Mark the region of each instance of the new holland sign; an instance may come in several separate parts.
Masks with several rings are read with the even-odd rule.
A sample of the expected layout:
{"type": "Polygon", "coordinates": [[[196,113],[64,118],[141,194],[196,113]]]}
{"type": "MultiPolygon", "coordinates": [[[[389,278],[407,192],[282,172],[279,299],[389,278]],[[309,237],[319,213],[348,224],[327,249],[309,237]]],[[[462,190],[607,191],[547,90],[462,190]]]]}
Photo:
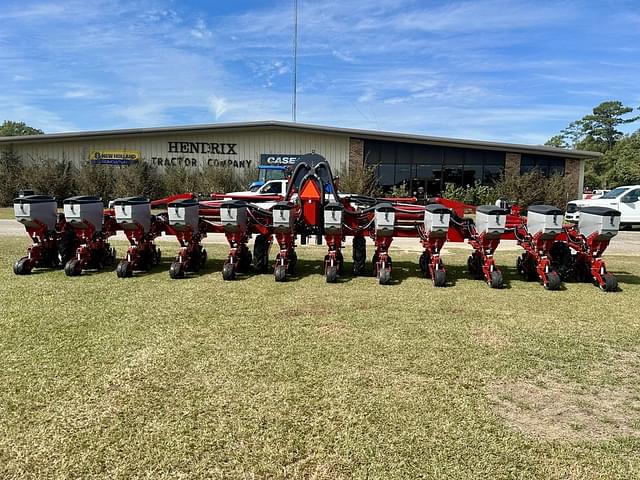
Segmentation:
{"type": "Polygon", "coordinates": [[[92,164],[124,165],[130,165],[139,162],[141,158],[141,154],[140,150],[92,150],[90,152],[89,159],[92,164]]]}

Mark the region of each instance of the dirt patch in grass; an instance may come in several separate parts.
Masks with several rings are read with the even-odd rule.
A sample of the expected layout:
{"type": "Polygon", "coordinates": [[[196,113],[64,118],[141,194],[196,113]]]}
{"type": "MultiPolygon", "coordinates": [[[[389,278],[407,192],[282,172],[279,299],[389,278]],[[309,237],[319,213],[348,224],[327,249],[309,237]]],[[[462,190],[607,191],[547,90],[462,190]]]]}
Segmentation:
{"type": "Polygon", "coordinates": [[[344,334],[348,331],[348,327],[346,325],[339,323],[329,323],[320,325],[316,328],[321,335],[330,336],[338,336],[344,334]]]}
{"type": "Polygon", "coordinates": [[[336,313],[338,308],[336,307],[321,305],[309,304],[311,305],[300,305],[292,307],[287,313],[287,316],[294,317],[314,316],[319,318],[336,313]]]}
{"type": "Polygon", "coordinates": [[[510,341],[507,336],[499,332],[493,327],[485,326],[476,329],[472,331],[471,335],[474,341],[480,345],[495,348],[501,348],[509,345],[510,341]]]}
{"type": "Polygon", "coordinates": [[[590,441],[601,441],[621,437],[629,437],[640,438],[640,392],[631,386],[638,386],[639,362],[637,353],[624,352],[613,355],[609,360],[596,366],[585,374],[586,379],[598,380],[597,385],[565,381],[550,375],[542,377],[535,381],[525,380],[492,384],[489,388],[489,396],[498,415],[513,428],[530,437],[547,440],[590,441]]]}

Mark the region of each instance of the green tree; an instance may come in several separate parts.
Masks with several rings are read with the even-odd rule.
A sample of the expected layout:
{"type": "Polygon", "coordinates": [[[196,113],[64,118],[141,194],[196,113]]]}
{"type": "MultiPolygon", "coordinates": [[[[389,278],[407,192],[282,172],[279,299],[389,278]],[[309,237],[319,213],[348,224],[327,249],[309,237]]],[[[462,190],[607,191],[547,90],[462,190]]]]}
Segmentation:
{"type": "Polygon", "coordinates": [[[592,139],[596,142],[602,144],[606,144],[608,150],[613,148],[614,144],[623,137],[623,133],[616,128],[621,125],[632,123],[640,119],[640,115],[628,118],[623,118],[623,116],[633,111],[633,108],[624,106],[620,101],[609,101],[602,103],[593,109],[593,113],[584,117],[580,122],[587,137],[592,139]]]}
{"type": "Polygon", "coordinates": [[[564,148],[574,148],[586,150],[605,152],[613,147],[624,135],[618,128],[622,125],[629,124],[639,120],[640,116],[623,117],[633,111],[632,107],[625,106],[618,100],[604,102],[593,108],[592,113],[579,120],[570,123],[566,128],[546,142],[546,145],[564,148]]]}
{"type": "Polygon", "coordinates": [[[626,137],[621,140],[609,151],[605,155],[608,161],[612,163],[613,167],[611,172],[612,176],[612,181],[618,184],[640,184],[640,130],[626,137]]]}
{"type": "Polygon", "coordinates": [[[625,135],[618,128],[623,125],[633,123],[640,119],[640,116],[627,116],[635,109],[624,105],[619,100],[604,102],[593,108],[592,113],[579,120],[572,122],[562,131],[547,141],[545,145],[563,148],[574,148],[583,150],[600,152],[604,154],[601,158],[588,160],[585,166],[585,185],[605,188],[611,185],[619,174],[614,172],[615,157],[608,154],[615,147],[617,143],[623,141],[625,135]]]}
{"type": "Polygon", "coordinates": [[[5,120],[0,127],[0,137],[9,136],[19,136],[34,135],[43,134],[45,133],[41,130],[27,125],[23,122],[17,122],[5,120]]]}

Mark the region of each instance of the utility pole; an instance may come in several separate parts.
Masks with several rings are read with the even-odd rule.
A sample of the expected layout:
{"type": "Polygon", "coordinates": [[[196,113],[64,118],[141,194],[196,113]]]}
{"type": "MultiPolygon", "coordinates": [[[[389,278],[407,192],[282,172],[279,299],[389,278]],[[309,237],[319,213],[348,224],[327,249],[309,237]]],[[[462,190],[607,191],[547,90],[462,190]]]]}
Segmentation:
{"type": "Polygon", "coordinates": [[[294,0],[294,28],[293,51],[293,81],[292,90],[293,88],[292,97],[292,119],[294,123],[296,122],[297,98],[297,47],[298,25],[298,0],[294,0]]]}

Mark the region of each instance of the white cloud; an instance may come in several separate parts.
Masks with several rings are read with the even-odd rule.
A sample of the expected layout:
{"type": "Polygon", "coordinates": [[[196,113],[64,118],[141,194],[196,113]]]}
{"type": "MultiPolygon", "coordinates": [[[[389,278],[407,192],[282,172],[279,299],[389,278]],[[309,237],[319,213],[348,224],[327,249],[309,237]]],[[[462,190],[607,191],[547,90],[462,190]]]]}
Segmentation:
{"type": "Polygon", "coordinates": [[[215,119],[218,120],[228,110],[229,106],[227,100],[224,98],[213,95],[209,98],[209,100],[211,110],[214,115],[215,119]]]}
{"type": "Polygon", "coordinates": [[[198,39],[203,39],[212,37],[212,32],[208,29],[206,24],[204,20],[200,18],[197,21],[195,26],[190,31],[192,36],[198,39]]]}

